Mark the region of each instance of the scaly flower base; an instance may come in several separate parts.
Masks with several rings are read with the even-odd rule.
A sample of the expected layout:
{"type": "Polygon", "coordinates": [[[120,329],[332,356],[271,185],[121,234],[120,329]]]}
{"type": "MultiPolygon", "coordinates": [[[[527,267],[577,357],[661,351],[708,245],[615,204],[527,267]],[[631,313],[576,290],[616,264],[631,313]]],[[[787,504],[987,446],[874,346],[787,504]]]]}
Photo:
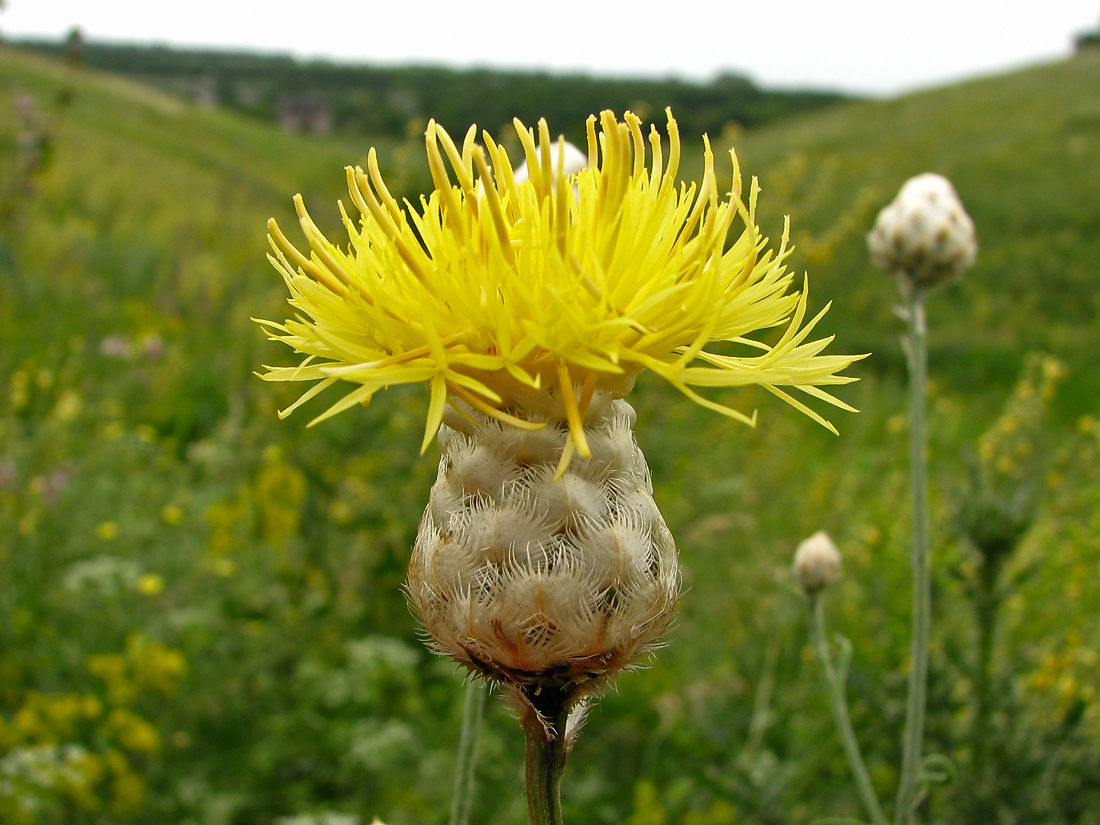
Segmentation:
{"type": "Polygon", "coordinates": [[[472,669],[519,691],[568,688],[576,697],[592,691],[602,679],[648,651],[667,626],[678,595],[678,566],[674,542],[653,500],[648,467],[633,437],[634,410],[624,401],[596,395],[587,406],[584,431],[592,456],[568,458],[570,431],[564,415],[555,415],[554,395],[546,393],[526,410],[511,410],[512,414],[547,424],[541,431],[518,430],[461,405],[450,408],[438,435],[443,457],[411,558],[408,586],[410,599],[440,651],[472,669]]]}

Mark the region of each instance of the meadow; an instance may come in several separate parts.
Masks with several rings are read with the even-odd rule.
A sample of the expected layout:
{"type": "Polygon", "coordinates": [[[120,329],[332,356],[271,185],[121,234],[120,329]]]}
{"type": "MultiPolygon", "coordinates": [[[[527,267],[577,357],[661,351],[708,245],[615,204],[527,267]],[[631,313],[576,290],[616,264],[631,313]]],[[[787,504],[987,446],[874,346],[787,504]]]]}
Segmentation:
{"type": "MultiPolygon", "coordinates": [[[[439,453],[418,456],[427,393],[402,389],[308,429],[323,399],[280,421],[298,389],[257,380],[259,365],[292,363],[250,318],[285,318],[285,285],[265,261],[267,218],[294,229],[293,194],[301,191],[318,223],[336,238],[345,164],[362,164],[373,141],[390,187],[414,197],[430,184],[419,133],[402,140],[291,136],[232,113],[203,109],[130,81],[0,46],[0,595],[0,821],[16,824],[169,823],[192,825],[425,825],[446,822],[462,708],[462,674],[424,647],[400,586],[439,453]]],[[[837,393],[861,412],[833,414],[836,437],[761,391],[721,398],[760,415],[755,429],[707,413],[656,380],[641,380],[632,400],[660,506],[681,550],[685,590],[668,644],[643,671],[625,674],[595,709],[564,779],[565,821],[598,825],[792,825],[860,815],[809,642],[804,604],[789,566],[796,545],[819,528],[829,531],[844,557],[844,579],[827,594],[831,628],[851,641],[847,688],[853,722],[881,798],[894,794],[905,700],[909,607],[905,375],[896,283],[869,264],[864,234],[907,177],[930,170],[950,177],[979,231],[977,266],[929,299],[934,608],[928,747],[952,764],[921,808],[924,823],[1100,823],[1100,374],[1097,370],[1100,238],[1100,55],[1083,54],[1071,60],[884,101],[850,102],[746,131],[733,124],[712,139],[761,181],[760,225],[775,241],[790,214],[794,269],[809,272],[811,312],[833,302],[819,329],[836,335],[832,352],[871,353],[849,371],[861,380],[837,393]]],[[[522,823],[522,741],[510,710],[491,701],[480,740],[472,823],[522,823]]]]}

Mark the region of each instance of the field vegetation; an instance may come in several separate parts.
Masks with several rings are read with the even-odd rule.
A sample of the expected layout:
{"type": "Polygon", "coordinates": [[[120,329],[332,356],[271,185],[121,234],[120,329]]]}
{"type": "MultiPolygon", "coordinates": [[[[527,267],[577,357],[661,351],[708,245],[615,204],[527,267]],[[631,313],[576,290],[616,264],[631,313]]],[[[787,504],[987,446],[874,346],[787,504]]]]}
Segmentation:
{"type": "MultiPolygon", "coordinates": [[[[435,469],[434,454],[418,457],[427,393],[401,390],[307,430],[323,399],[279,422],[298,390],[257,380],[259,365],[290,362],[249,318],[285,318],[285,286],[265,262],[267,218],[293,228],[292,194],[302,192],[321,228],[336,232],[346,164],[361,164],[373,143],[390,186],[413,197],[428,186],[420,136],[297,136],[121,78],[0,47],[0,822],[35,824],[353,825],[445,823],[464,694],[455,667],[426,651],[400,591],[409,550],[435,469]]],[[[896,283],[870,266],[863,236],[905,179],[926,170],[949,176],[977,226],[981,248],[974,270],[929,299],[934,602],[928,749],[950,759],[955,780],[929,789],[924,822],[1100,824],[1100,371],[1100,278],[1100,54],[1076,59],[890,100],[846,103],[752,129],[710,135],[722,151],[734,142],[744,171],[761,179],[760,224],[775,241],[790,213],[794,269],[808,271],[812,310],[833,302],[822,328],[837,334],[832,351],[872,353],[850,370],[862,380],[838,393],[862,412],[836,415],[838,438],[761,392],[725,399],[761,413],[755,430],[704,412],[659,382],[642,380],[633,400],[659,503],[680,546],[686,587],[668,644],[646,670],[625,675],[596,708],[565,775],[565,820],[596,825],[794,825],[860,813],[828,711],[790,562],[796,544],[819,528],[829,531],[844,555],[844,580],[827,594],[830,627],[851,642],[848,690],[853,722],[881,799],[896,789],[907,662],[909,594],[903,355],[896,283]]],[[[481,740],[473,823],[522,823],[522,742],[508,709],[491,702],[481,740]]]]}

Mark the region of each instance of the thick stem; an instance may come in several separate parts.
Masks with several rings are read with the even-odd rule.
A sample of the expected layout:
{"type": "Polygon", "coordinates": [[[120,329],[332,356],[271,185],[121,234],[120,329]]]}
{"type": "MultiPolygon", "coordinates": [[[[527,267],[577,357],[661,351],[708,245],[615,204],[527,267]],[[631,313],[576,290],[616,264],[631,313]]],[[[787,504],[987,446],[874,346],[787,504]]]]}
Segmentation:
{"type": "Polygon", "coordinates": [[[930,592],[931,588],[925,418],[927,367],[927,335],[922,288],[913,283],[908,298],[910,392],[909,397],[909,439],[913,542],[912,553],[913,587],[912,592],[913,606],[909,680],[901,775],[896,806],[896,822],[900,825],[908,825],[912,820],[919,790],[919,773],[922,751],[926,702],[931,603],[930,592]]]}
{"type": "Polygon", "coordinates": [[[832,713],[861,800],[874,825],[887,825],[887,820],[875,792],[850,721],[843,685],[832,661],[827,644],[824,624],[823,600],[819,593],[810,597],[810,620],[812,637],[818,658],[821,663],[832,713]]]}
{"type": "Polygon", "coordinates": [[[463,719],[455,771],[451,811],[449,821],[450,825],[468,825],[473,790],[477,743],[488,691],[487,686],[471,679],[466,686],[463,719]]]}
{"type": "Polygon", "coordinates": [[[525,695],[531,706],[524,715],[523,724],[526,736],[526,756],[525,775],[530,825],[562,825],[560,793],[560,779],[565,760],[565,727],[571,704],[571,696],[564,691],[545,688],[536,694],[530,693],[525,695]],[[550,731],[543,725],[543,719],[549,723],[550,731]]]}

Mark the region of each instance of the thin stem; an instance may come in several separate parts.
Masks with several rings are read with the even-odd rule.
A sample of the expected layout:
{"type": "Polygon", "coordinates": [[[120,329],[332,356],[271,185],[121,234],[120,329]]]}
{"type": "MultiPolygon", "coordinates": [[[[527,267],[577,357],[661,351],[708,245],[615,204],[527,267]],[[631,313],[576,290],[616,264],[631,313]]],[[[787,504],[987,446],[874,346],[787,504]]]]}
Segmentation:
{"type": "Polygon", "coordinates": [[[562,817],[560,795],[560,779],[565,760],[564,733],[571,702],[566,694],[552,689],[545,689],[538,694],[526,695],[532,706],[524,715],[523,724],[526,736],[526,754],[525,775],[530,825],[562,825],[562,817]],[[539,713],[551,725],[549,734],[539,717],[539,713]]]}
{"type": "Polygon", "coordinates": [[[832,713],[861,800],[874,825],[887,825],[887,820],[873,787],[868,771],[852,728],[845,697],[845,689],[831,659],[826,639],[823,604],[820,594],[815,594],[809,598],[811,633],[818,658],[821,663],[832,713]]]}
{"type": "Polygon", "coordinates": [[[779,660],[780,644],[779,637],[772,637],[766,649],[762,675],[758,683],[750,725],[745,747],[742,753],[742,760],[750,761],[754,758],[762,743],[769,722],[771,701],[774,691],[779,660]]]}
{"type": "Polygon", "coordinates": [[[991,717],[996,701],[994,696],[992,659],[993,643],[996,630],[998,611],[998,599],[997,584],[999,567],[986,556],[979,571],[979,579],[974,597],[977,629],[977,660],[973,678],[975,699],[974,716],[971,738],[973,751],[972,772],[975,782],[972,806],[971,821],[993,821],[995,817],[995,801],[999,796],[1000,787],[999,774],[995,766],[996,750],[991,743],[992,734],[991,717]]]}
{"type": "Polygon", "coordinates": [[[978,660],[974,675],[975,699],[975,711],[973,735],[974,756],[976,773],[983,778],[993,775],[987,757],[989,748],[990,718],[993,698],[991,689],[992,677],[992,650],[997,617],[997,599],[995,574],[987,561],[980,571],[979,589],[975,596],[975,603],[978,637],[978,660]]]}
{"type": "Polygon", "coordinates": [[[452,803],[449,824],[454,825],[467,825],[472,801],[478,736],[480,730],[488,690],[486,685],[471,679],[466,687],[462,725],[455,770],[452,803]]]}
{"type": "Polygon", "coordinates": [[[919,789],[919,771],[922,753],[926,701],[931,603],[930,593],[931,589],[925,417],[927,369],[927,335],[922,288],[913,283],[908,294],[908,346],[910,382],[909,401],[909,440],[913,538],[912,557],[913,581],[913,606],[909,680],[901,775],[895,813],[897,825],[907,825],[912,821],[919,789]]]}

